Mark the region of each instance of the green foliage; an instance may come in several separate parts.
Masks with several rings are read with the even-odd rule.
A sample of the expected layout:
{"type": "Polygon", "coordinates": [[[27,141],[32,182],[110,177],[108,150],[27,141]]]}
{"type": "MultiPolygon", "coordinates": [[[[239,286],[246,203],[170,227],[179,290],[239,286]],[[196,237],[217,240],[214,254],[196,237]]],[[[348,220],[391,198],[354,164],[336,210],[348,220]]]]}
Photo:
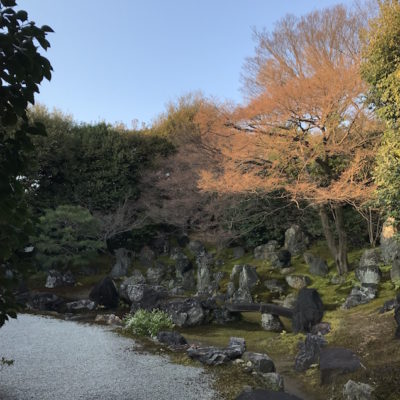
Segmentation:
{"type": "MultiPolygon", "coordinates": [[[[46,38],[47,34],[53,30],[47,26],[37,27],[34,22],[29,21],[27,12],[22,10],[15,11],[16,2],[12,0],[0,0],[0,56],[1,60],[0,79],[0,225],[0,266],[9,260],[17,249],[23,246],[27,239],[31,227],[27,204],[25,202],[25,189],[23,177],[26,173],[29,162],[29,154],[33,149],[31,135],[43,135],[45,131],[42,124],[30,124],[27,115],[27,108],[29,103],[34,104],[34,95],[39,92],[39,85],[43,79],[50,80],[52,68],[49,61],[40,54],[39,48],[46,50],[50,45],[46,38]]],[[[6,285],[3,267],[0,271],[0,327],[9,317],[15,317],[16,308],[11,290],[6,285]]]]}
{"type": "Polygon", "coordinates": [[[38,234],[32,240],[37,250],[36,256],[39,263],[44,268],[60,267],[74,265],[83,265],[88,263],[96,256],[98,252],[104,248],[104,243],[98,239],[99,231],[98,221],[91,215],[89,211],[78,206],[60,206],[54,210],[47,210],[45,214],[39,219],[38,234]]]}
{"type": "Polygon", "coordinates": [[[378,114],[386,121],[394,122],[398,120],[400,116],[400,49],[399,45],[400,39],[400,3],[396,0],[386,0],[379,3],[379,16],[370,20],[368,32],[365,33],[364,38],[363,56],[364,60],[362,66],[361,71],[364,78],[371,86],[370,95],[370,100],[377,108],[378,114]]]}
{"type": "Polygon", "coordinates": [[[142,336],[149,336],[153,337],[157,335],[158,332],[164,329],[172,329],[174,326],[168,314],[160,310],[155,309],[150,312],[142,309],[140,309],[133,315],[128,316],[125,320],[125,329],[129,330],[131,333],[142,336]]]}
{"type": "Polygon", "coordinates": [[[69,117],[56,112],[50,114],[43,108],[34,108],[31,113],[31,120],[39,121],[45,125],[48,133],[46,140],[39,137],[34,141],[38,149],[35,159],[35,167],[29,175],[29,179],[36,189],[32,191],[32,202],[37,209],[46,208],[62,204],[74,204],[87,208],[91,211],[109,211],[114,209],[125,199],[138,197],[138,183],[144,169],[150,166],[156,157],[169,155],[173,150],[173,146],[165,139],[148,132],[131,131],[103,123],[93,125],[85,124],[78,125],[69,117]]]}

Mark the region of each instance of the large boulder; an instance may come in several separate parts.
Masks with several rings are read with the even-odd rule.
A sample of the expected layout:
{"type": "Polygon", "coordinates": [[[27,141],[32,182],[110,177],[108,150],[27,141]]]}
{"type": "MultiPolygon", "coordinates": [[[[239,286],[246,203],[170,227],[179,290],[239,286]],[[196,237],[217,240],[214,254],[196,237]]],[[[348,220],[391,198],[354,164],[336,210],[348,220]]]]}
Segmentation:
{"type": "Polygon", "coordinates": [[[279,316],[268,313],[264,313],[261,317],[261,324],[264,330],[274,332],[282,332],[284,328],[284,327],[279,317],[279,316]]]}
{"type": "Polygon", "coordinates": [[[84,311],[86,310],[91,311],[95,309],[96,308],[96,304],[92,301],[88,299],[83,299],[81,300],[74,301],[66,304],[67,310],[72,311],[84,311]]]}
{"type": "Polygon", "coordinates": [[[275,372],[272,372],[268,373],[260,373],[258,374],[261,379],[262,379],[263,387],[265,387],[269,389],[270,390],[277,392],[283,392],[284,388],[284,382],[283,377],[279,374],[275,372]]]}
{"type": "Polygon", "coordinates": [[[154,285],[160,285],[163,280],[166,276],[167,272],[167,267],[163,264],[159,262],[155,262],[154,266],[151,267],[147,269],[146,274],[147,280],[149,284],[154,285]]]}
{"type": "Polygon", "coordinates": [[[245,350],[244,340],[242,339],[239,341],[240,338],[231,338],[229,345],[225,348],[219,348],[211,346],[207,347],[192,347],[187,350],[187,353],[190,358],[197,360],[204,364],[209,365],[218,365],[225,364],[242,356],[245,350]]]}
{"type": "Polygon", "coordinates": [[[163,310],[168,313],[171,318],[173,323],[179,327],[186,327],[200,325],[206,321],[210,315],[209,310],[205,310],[202,305],[200,300],[193,298],[188,298],[186,299],[180,299],[172,300],[167,303],[163,305],[163,310]]]}
{"type": "Polygon", "coordinates": [[[192,269],[193,269],[193,265],[189,259],[185,254],[181,252],[176,252],[172,257],[175,261],[175,268],[176,276],[178,279],[183,277],[184,274],[192,269]]]}
{"type": "Polygon", "coordinates": [[[75,284],[75,279],[71,272],[70,271],[62,272],[53,269],[49,271],[46,281],[45,286],[47,288],[54,288],[66,286],[74,286],[75,284]]]}
{"type": "Polygon", "coordinates": [[[29,296],[27,303],[27,307],[34,310],[43,311],[55,311],[59,312],[65,310],[65,300],[58,296],[53,293],[39,293],[29,296]]]}
{"type": "Polygon", "coordinates": [[[274,268],[285,268],[290,267],[291,263],[291,254],[289,250],[285,249],[281,249],[276,252],[277,253],[272,253],[270,258],[271,266],[274,268]]]}
{"type": "Polygon", "coordinates": [[[285,242],[284,247],[289,250],[292,255],[296,255],[300,254],[306,250],[308,246],[309,242],[307,237],[302,230],[298,225],[293,225],[288,229],[286,230],[285,235],[285,242]]]}
{"type": "Polygon", "coordinates": [[[242,357],[244,361],[251,364],[250,368],[254,371],[261,373],[266,373],[275,372],[275,366],[273,361],[268,355],[264,353],[260,353],[248,352],[246,351],[242,357]]]}
{"type": "Polygon", "coordinates": [[[309,268],[309,270],[310,274],[320,276],[326,276],[329,272],[327,262],[321,258],[310,253],[305,253],[304,255],[304,259],[309,268]]]}
{"type": "Polygon", "coordinates": [[[323,313],[324,313],[323,304],[317,290],[304,288],[299,291],[293,311],[292,323],[292,327],[294,332],[310,332],[313,326],[322,321],[323,313]]]}
{"type": "Polygon", "coordinates": [[[363,383],[357,382],[350,380],[343,386],[343,394],[344,400],[373,400],[372,393],[374,389],[370,385],[363,383]]]}
{"type": "Polygon", "coordinates": [[[359,263],[359,267],[366,267],[375,266],[379,265],[382,261],[382,257],[381,250],[378,248],[374,248],[372,249],[366,249],[363,253],[360,259],[359,263]]]}
{"type": "Polygon", "coordinates": [[[297,290],[300,290],[310,285],[311,281],[309,277],[308,276],[300,275],[287,275],[285,278],[289,286],[297,290]]]}
{"type": "Polygon", "coordinates": [[[94,286],[89,295],[90,300],[91,300],[98,304],[108,308],[116,308],[119,303],[119,295],[116,287],[113,281],[110,277],[106,277],[94,286]]]}
{"type": "Polygon", "coordinates": [[[389,217],[383,225],[381,234],[380,239],[380,248],[382,253],[382,257],[385,264],[391,264],[396,258],[400,258],[400,242],[397,238],[398,234],[398,228],[393,218],[389,217]]]}
{"type": "Polygon", "coordinates": [[[259,277],[256,271],[256,268],[249,265],[234,265],[230,278],[230,282],[227,293],[228,297],[234,302],[253,302],[253,299],[251,293],[253,289],[259,282],[259,277]]]}
{"type": "Polygon", "coordinates": [[[211,281],[211,270],[213,263],[213,257],[209,254],[204,252],[196,258],[197,270],[197,292],[200,294],[208,294],[212,292],[211,281]]]}
{"type": "Polygon", "coordinates": [[[254,250],[254,258],[262,260],[270,260],[271,254],[275,254],[278,250],[280,246],[278,242],[274,240],[272,240],[267,243],[263,245],[257,246],[254,250]]]}
{"type": "Polygon", "coordinates": [[[127,302],[132,302],[129,298],[128,292],[130,291],[130,287],[134,285],[143,284],[146,282],[146,281],[143,275],[140,271],[136,270],[134,270],[132,276],[129,276],[131,277],[125,279],[121,284],[119,288],[119,296],[124,300],[127,302]]]}
{"type": "Polygon", "coordinates": [[[299,351],[295,359],[295,369],[298,371],[304,371],[310,368],[314,364],[318,364],[320,355],[321,349],[327,345],[327,342],[322,335],[315,335],[308,333],[304,342],[299,342],[299,351]]]}
{"type": "Polygon", "coordinates": [[[177,347],[187,345],[187,341],[186,340],[179,332],[175,331],[159,331],[157,335],[157,340],[161,343],[165,344],[172,347],[177,347]]]}
{"type": "Polygon", "coordinates": [[[363,285],[352,288],[351,292],[342,306],[343,309],[347,309],[355,307],[359,305],[368,303],[376,298],[377,292],[377,287],[374,285],[363,285]]]}
{"type": "Polygon", "coordinates": [[[379,267],[377,266],[370,265],[370,266],[359,267],[355,270],[355,274],[356,278],[360,281],[361,284],[371,284],[378,285],[381,279],[382,273],[379,267]]]}
{"type": "Polygon", "coordinates": [[[124,248],[120,248],[115,250],[115,255],[116,261],[111,271],[110,276],[113,278],[119,278],[127,275],[129,267],[130,267],[132,260],[133,256],[133,252],[124,248]]]}
{"type": "Polygon", "coordinates": [[[153,286],[145,284],[140,284],[136,285],[130,285],[127,290],[127,295],[131,304],[131,312],[133,313],[140,309],[144,309],[150,311],[160,306],[161,301],[167,297],[167,292],[165,288],[161,286],[153,286]]]}
{"type": "Polygon", "coordinates": [[[244,390],[235,400],[303,400],[298,397],[287,393],[267,390],[265,389],[252,389],[248,390],[244,390]]]}
{"type": "Polygon", "coordinates": [[[326,347],[321,349],[320,356],[320,376],[321,384],[325,384],[333,382],[336,376],[345,374],[353,372],[357,370],[361,367],[361,363],[359,358],[355,353],[348,349],[342,348],[338,348],[326,347]]]}

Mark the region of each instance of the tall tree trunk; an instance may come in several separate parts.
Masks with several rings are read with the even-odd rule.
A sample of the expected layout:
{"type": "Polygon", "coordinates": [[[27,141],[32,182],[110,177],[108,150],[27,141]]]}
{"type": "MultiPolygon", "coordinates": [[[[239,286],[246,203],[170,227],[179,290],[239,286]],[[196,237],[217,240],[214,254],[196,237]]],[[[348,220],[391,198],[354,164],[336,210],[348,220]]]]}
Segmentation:
{"type": "Polygon", "coordinates": [[[328,247],[330,251],[333,258],[334,258],[338,273],[341,275],[348,272],[347,247],[347,236],[344,228],[343,211],[343,207],[339,205],[333,208],[334,215],[335,219],[335,226],[338,239],[336,243],[335,235],[330,224],[327,210],[323,205],[319,209],[319,213],[324,234],[327,241],[328,247]]]}

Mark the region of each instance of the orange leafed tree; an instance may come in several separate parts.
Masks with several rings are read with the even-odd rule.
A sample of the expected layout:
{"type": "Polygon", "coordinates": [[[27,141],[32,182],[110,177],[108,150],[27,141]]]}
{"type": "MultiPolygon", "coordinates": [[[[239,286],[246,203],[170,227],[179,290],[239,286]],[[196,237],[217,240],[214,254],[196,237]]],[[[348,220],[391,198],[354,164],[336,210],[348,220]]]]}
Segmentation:
{"type": "Polygon", "coordinates": [[[364,22],[363,16],[351,12],[343,6],[337,6],[300,17],[288,16],[279,22],[272,33],[264,31],[256,33],[257,46],[255,56],[247,61],[246,85],[249,95],[248,104],[232,110],[204,110],[200,118],[207,134],[212,130],[214,143],[224,156],[219,171],[203,173],[201,186],[207,190],[242,192],[260,190],[266,192],[284,189],[293,201],[305,200],[318,209],[327,242],[340,274],[348,271],[346,232],[344,226],[343,207],[347,204],[358,206],[364,204],[371,198],[375,189],[371,176],[371,167],[381,130],[364,101],[366,87],[359,74],[360,56],[359,32],[364,22]],[[210,129],[210,119],[213,123],[210,129]]]}

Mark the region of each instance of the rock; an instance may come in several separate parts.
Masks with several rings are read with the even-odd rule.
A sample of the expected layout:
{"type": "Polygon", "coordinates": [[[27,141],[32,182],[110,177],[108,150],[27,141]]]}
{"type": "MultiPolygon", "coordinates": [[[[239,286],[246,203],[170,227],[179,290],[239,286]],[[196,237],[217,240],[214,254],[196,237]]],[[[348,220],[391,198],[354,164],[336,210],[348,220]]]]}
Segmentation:
{"type": "Polygon", "coordinates": [[[328,268],[326,261],[310,253],[305,253],[304,255],[304,259],[309,268],[309,270],[310,274],[320,276],[325,276],[329,273],[328,268]]]}
{"type": "Polygon", "coordinates": [[[245,254],[245,251],[243,247],[238,246],[233,248],[232,249],[233,258],[236,259],[242,258],[245,254]]]}
{"type": "Polygon", "coordinates": [[[89,295],[89,299],[100,305],[104,306],[108,308],[117,308],[119,301],[119,295],[116,287],[113,281],[110,277],[106,277],[94,286],[89,295]]]}
{"type": "Polygon", "coordinates": [[[248,289],[244,289],[240,288],[235,291],[234,292],[230,299],[232,302],[237,303],[253,303],[253,298],[249,290],[248,289]]]}
{"type": "Polygon", "coordinates": [[[253,389],[249,390],[244,390],[235,400],[302,400],[298,397],[287,393],[273,391],[262,389],[253,389]]]}
{"type": "Polygon", "coordinates": [[[272,253],[270,259],[272,268],[286,268],[290,266],[291,264],[291,252],[285,249],[282,249],[275,253],[272,253]]]}
{"type": "Polygon", "coordinates": [[[291,252],[292,255],[297,255],[303,252],[307,248],[309,241],[307,237],[298,225],[292,225],[285,233],[285,242],[284,247],[291,252]]]}
{"type": "Polygon", "coordinates": [[[315,289],[300,289],[295,305],[293,309],[292,326],[294,332],[310,332],[311,328],[322,320],[324,310],[322,301],[318,293],[315,289]]]}
{"type": "Polygon", "coordinates": [[[321,350],[327,343],[323,336],[315,335],[308,333],[304,342],[299,342],[299,351],[295,359],[295,369],[300,372],[309,369],[312,364],[318,364],[321,350]]]}
{"type": "Polygon", "coordinates": [[[188,245],[188,249],[197,257],[205,253],[206,251],[205,246],[200,241],[196,240],[192,241],[190,241],[188,245]]]}
{"type": "Polygon", "coordinates": [[[400,258],[397,258],[393,261],[392,266],[390,273],[390,276],[392,281],[399,281],[400,279],[400,258]]]}
{"type": "Polygon", "coordinates": [[[122,326],[124,325],[123,321],[119,317],[114,314],[98,314],[95,319],[95,322],[109,325],[122,326]]]}
{"type": "Polygon", "coordinates": [[[61,272],[53,269],[49,271],[46,281],[45,287],[48,288],[53,288],[67,286],[74,286],[75,284],[75,279],[70,271],[64,272],[66,273],[61,273],[61,272]]]}
{"type": "Polygon", "coordinates": [[[141,250],[139,256],[139,260],[142,265],[147,268],[152,267],[155,259],[155,255],[154,251],[147,246],[144,246],[141,250]]]}
{"type": "Polygon", "coordinates": [[[242,318],[240,313],[230,312],[227,308],[223,307],[219,307],[212,310],[212,319],[213,323],[224,325],[229,323],[238,321],[242,318]]]}
{"type": "Polygon", "coordinates": [[[391,300],[387,300],[379,310],[380,315],[381,314],[392,310],[396,308],[397,303],[396,299],[389,299],[391,300]]]}
{"type": "Polygon", "coordinates": [[[256,268],[248,265],[242,265],[242,269],[240,273],[239,280],[239,288],[245,289],[249,289],[249,291],[255,287],[259,281],[259,277],[256,271],[256,268]]]}
{"type": "Polygon", "coordinates": [[[293,289],[299,290],[304,288],[308,286],[311,282],[310,278],[306,276],[300,275],[289,275],[285,277],[286,281],[290,287],[295,288],[293,289]]]}
{"type": "Polygon", "coordinates": [[[290,308],[294,308],[294,307],[296,304],[297,298],[297,294],[295,293],[289,293],[285,298],[282,304],[284,306],[282,307],[290,308]]]}
{"type": "Polygon", "coordinates": [[[165,344],[169,346],[175,347],[187,345],[187,341],[186,340],[179,332],[175,331],[160,331],[157,335],[157,340],[161,343],[165,344]]]}
{"type": "Polygon", "coordinates": [[[347,309],[358,306],[358,305],[365,304],[369,302],[375,298],[377,294],[377,288],[373,286],[357,286],[352,289],[344,304],[342,306],[343,309],[347,309]]]}
{"type": "Polygon", "coordinates": [[[385,264],[391,264],[396,258],[400,258],[400,243],[397,238],[398,230],[393,217],[389,217],[383,225],[380,240],[380,247],[382,255],[383,260],[385,264]]]}
{"type": "Polygon", "coordinates": [[[230,285],[228,285],[227,295],[232,301],[237,302],[254,302],[251,294],[252,289],[256,286],[259,281],[258,275],[256,271],[256,268],[248,265],[234,265],[230,278],[231,280],[230,285]]]}
{"type": "Polygon", "coordinates": [[[280,392],[284,390],[284,381],[281,375],[275,372],[272,372],[268,373],[264,373],[260,374],[261,379],[262,377],[263,385],[266,387],[270,390],[277,392],[280,392]]]}
{"type": "Polygon", "coordinates": [[[343,386],[343,394],[344,400],[372,400],[372,395],[373,389],[370,385],[363,383],[355,382],[350,380],[343,386]]]}
{"type": "Polygon", "coordinates": [[[350,350],[343,348],[324,347],[326,348],[321,349],[320,356],[320,374],[321,384],[331,383],[337,375],[341,375],[353,372],[357,370],[361,367],[361,363],[357,355],[350,350]]]}
{"type": "Polygon", "coordinates": [[[166,276],[167,269],[165,265],[159,262],[156,262],[154,266],[148,268],[146,272],[147,280],[151,285],[160,285],[163,280],[166,276]]]}
{"type": "Polygon", "coordinates": [[[151,241],[150,246],[157,254],[161,255],[165,255],[169,253],[170,247],[168,238],[165,236],[158,236],[151,241]]]}
{"type": "Polygon", "coordinates": [[[328,334],[331,330],[331,326],[329,322],[321,322],[317,324],[313,326],[312,325],[311,333],[314,335],[324,335],[328,334]]]}
{"type": "Polygon", "coordinates": [[[261,324],[264,330],[274,332],[280,332],[284,329],[283,325],[281,321],[277,315],[270,314],[265,312],[262,316],[261,320],[261,324]]]}
{"type": "Polygon", "coordinates": [[[377,285],[380,282],[382,274],[380,268],[376,266],[363,266],[365,267],[360,267],[355,270],[355,275],[357,279],[362,283],[360,284],[373,284],[377,285]]]}
{"type": "Polygon", "coordinates": [[[266,244],[258,246],[254,249],[254,258],[262,260],[269,260],[271,256],[272,253],[276,253],[279,248],[279,245],[277,241],[273,240],[271,240],[266,244]]]}
{"type": "Polygon", "coordinates": [[[260,373],[268,373],[275,372],[275,367],[274,363],[270,357],[267,354],[250,352],[244,352],[242,356],[243,360],[246,362],[250,362],[250,368],[260,373]]]}
{"type": "Polygon", "coordinates": [[[209,254],[204,252],[196,258],[197,270],[197,290],[198,294],[208,294],[212,292],[211,287],[211,269],[213,262],[213,257],[209,254]]]}
{"type": "Polygon", "coordinates": [[[228,346],[230,348],[237,348],[238,351],[241,352],[241,356],[246,350],[246,343],[244,338],[234,337],[230,337],[229,343],[228,346]]]}
{"type": "Polygon", "coordinates": [[[213,280],[219,285],[221,281],[225,278],[226,275],[225,272],[221,271],[219,271],[213,274],[213,280]]]}
{"type": "Polygon", "coordinates": [[[188,298],[186,299],[182,299],[172,300],[163,306],[163,310],[169,314],[171,318],[173,323],[179,327],[186,327],[199,325],[206,321],[207,317],[209,316],[209,312],[203,309],[201,303],[198,299],[192,298],[188,298]]]}
{"type": "Polygon", "coordinates": [[[135,313],[138,309],[142,309],[150,311],[160,306],[161,301],[167,297],[167,292],[165,288],[161,286],[153,286],[145,284],[138,284],[136,285],[131,285],[128,287],[126,292],[128,297],[131,304],[131,313],[135,313]]]}
{"type": "Polygon", "coordinates": [[[116,250],[115,251],[116,262],[114,265],[111,271],[110,276],[113,278],[117,278],[122,277],[127,275],[129,267],[130,267],[132,260],[133,256],[133,252],[124,248],[120,248],[116,250]]]}
{"type": "Polygon", "coordinates": [[[35,310],[44,311],[54,311],[61,312],[65,307],[65,300],[56,295],[52,293],[36,293],[38,294],[31,295],[28,299],[27,304],[28,308],[35,310]]]}
{"type": "Polygon", "coordinates": [[[364,267],[375,266],[379,265],[382,261],[382,257],[381,252],[379,248],[374,248],[372,249],[368,249],[364,251],[360,259],[359,263],[359,267],[364,267]]]}
{"type": "Polygon", "coordinates": [[[284,275],[288,275],[291,274],[295,272],[295,268],[293,267],[288,267],[286,268],[281,268],[279,272],[284,275]]]}
{"type": "Polygon", "coordinates": [[[78,311],[87,310],[91,311],[95,309],[96,308],[96,304],[92,301],[88,299],[82,299],[84,300],[80,300],[72,302],[67,303],[66,306],[69,311],[78,311]]]}
{"type": "Polygon", "coordinates": [[[144,284],[146,281],[144,277],[140,271],[136,270],[134,270],[132,276],[128,278],[125,279],[121,284],[119,288],[119,296],[124,300],[128,302],[131,302],[128,295],[129,288],[134,285],[140,284],[144,284]]]}
{"type": "Polygon", "coordinates": [[[244,339],[236,338],[231,338],[228,347],[223,349],[211,346],[198,348],[196,347],[192,347],[188,349],[187,353],[190,358],[197,360],[207,365],[219,365],[224,364],[241,357],[243,353],[245,346],[244,339]]]}
{"type": "Polygon", "coordinates": [[[183,275],[187,272],[191,270],[193,267],[192,263],[190,261],[186,255],[182,253],[178,253],[172,256],[172,257],[175,261],[175,267],[176,275],[178,279],[182,279],[183,275]]]}
{"type": "Polygon", "coordinates": [[[272,293],[277,293],[281,294],[285,292],[286,288],[286,285],[276,279],[271,279],[263,282],[264,286],[272,293]]]}

